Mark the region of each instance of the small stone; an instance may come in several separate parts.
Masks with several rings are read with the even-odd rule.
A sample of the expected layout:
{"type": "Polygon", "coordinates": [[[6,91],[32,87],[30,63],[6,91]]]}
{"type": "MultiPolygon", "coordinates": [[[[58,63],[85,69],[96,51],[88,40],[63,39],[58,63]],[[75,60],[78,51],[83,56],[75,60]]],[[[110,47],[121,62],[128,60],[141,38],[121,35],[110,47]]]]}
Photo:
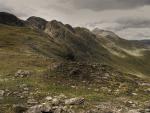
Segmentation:
{"type": "Polygon", "coordinates": [[[49,104],[45,103],[38,105],[36,105],[28,109],[27,112],[24,113],[53,113],[52,110],[51,106],[49,104]]]}
{"type": "Polygon", "coordinates": [[[47,96],[45,99],[45,100],[50,101],[52,101],[53,98],[51,96],[47,96]]]}
{"type": "Polygon", "coordinates": [[[135,93],[132,93],[133,96],[137,96],[139,94],[135,93]]]}
{"type": "Polygon", "coordinates": [[[5,92],[4,90],[0,90],[0,96],[4,96],[5,92]]]}
{"type": "Polygon", "coordinates": [[[32,74],[28,71],[24,70],[19,70],[15,73],[15,77],[21,77],[22,78],[30,76],[32,74]]]}
{"type": "Polygon", "coordinates": [[[64,94],[60,94],[58,97],[58,99],[63,100],[67,98],[64,94]]]}
{"type": "Polygon", "coordinates": [[[149,88],[144,91],[150,93],[150,88],[149,88]]]}
{"type": "Polygon", "coordinates": [[[149,110],[148,108],[144,110],[146,113],[150,113],[150,108],[149,110]]]}
{"type": "Polygon", "coordinates": [[[106,77],[110,77],[109,73],[105,73],[104,76],[106,77]]]}
{"type": "Polygon", "coordinates": [[[56,98],[52,99],[52,104],[55,105],[55,106],[60,104],[60,100],[56,98]]]}
{"type": "Polygon", "coordinates": [[[73,98],[65,100],[65,105],[78,105],[83,104],[85,99],[83,98],[73,98]]]}
{"type": "Polygon", "coordinates": [[[136,107],[136,104],[135,103],[131,101],[127,101],[126,104],[128,107],[136,107]]]}
{"type": "Polygon", "coordinates": [[[27,109],[25,106],[21,105],[13,105],[13,111],[16,113],[23,113],[28,110],[27,109]]]}
{"type": "Polygon", "coordinates": [[[27,102],[27,103],[32,105],[37,104],[39,103],[34,99],[29,99],[27,102]]]}
{"type": "Polygon", "coordinates": [[[94,89],[95,92],[98,92],[100,90],[98,89],[94,89]]]}
{"type": "Polygon", "coordinates": [[[71,86],[71,88],[76,88],[76,86],[71,86]]]}
{"type": "Polygon", "coordinates": [[[29,91],[29,88],[25,87],[27,88],[25,88],[22,90],[29,91]]]}

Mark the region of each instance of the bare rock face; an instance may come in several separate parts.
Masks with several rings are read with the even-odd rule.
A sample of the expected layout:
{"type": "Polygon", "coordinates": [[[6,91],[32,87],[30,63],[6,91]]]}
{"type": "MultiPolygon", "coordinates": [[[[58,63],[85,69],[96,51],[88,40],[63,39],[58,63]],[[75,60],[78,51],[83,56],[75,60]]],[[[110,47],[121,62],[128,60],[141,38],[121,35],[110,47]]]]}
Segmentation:
{"type": "Polygon", "coordinates": [[[19,27],[25,26],[25,22],[22,20],[21,20],[12,14],[11,14],[4,12],[0,12],[0,23],[3,24],[14,26],[21,26],[19,27]]]}
{"type": "Polygon", "coordinates": [[[46,26],[47,22],[45,19],[38,17],[33,16],[29,18],[28,18],[26,22],[27,22],[28,26],[29,26],[35,29],[44,30],[46,26]]]}

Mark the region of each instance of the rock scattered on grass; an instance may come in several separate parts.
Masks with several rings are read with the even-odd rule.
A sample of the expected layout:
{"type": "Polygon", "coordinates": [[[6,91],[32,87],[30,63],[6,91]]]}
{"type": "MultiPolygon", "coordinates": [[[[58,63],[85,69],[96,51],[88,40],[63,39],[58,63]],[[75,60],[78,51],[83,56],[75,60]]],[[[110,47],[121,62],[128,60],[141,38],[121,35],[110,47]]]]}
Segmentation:
{"type": "Polygon", "coordinates": [[[18,77],[22,78],[27,77],[31,75],[31,72],[26,70],[19,70],[15,73],[15,77],[18,77]]]}

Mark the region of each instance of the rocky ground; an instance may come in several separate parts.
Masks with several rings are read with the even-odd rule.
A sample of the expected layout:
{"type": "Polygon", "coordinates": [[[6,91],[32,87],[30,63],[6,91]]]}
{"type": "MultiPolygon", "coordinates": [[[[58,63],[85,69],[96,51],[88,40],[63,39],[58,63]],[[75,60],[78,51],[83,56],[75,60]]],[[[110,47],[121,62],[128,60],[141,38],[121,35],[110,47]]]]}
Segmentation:
{"type": "Polygon", "coordinates": [[[150,85],[149,81],[141,79],[133,75],[129,75],[118,71],[106,65],[102,64],[96,64],[73,62],[67,62],[65,63],[57,63],[50,66],[47,71],[38,74],[28,70],[19,70],[13,74],[3,75],[0,76],[0,105],[1,113],[150,113],[150,85]]]}

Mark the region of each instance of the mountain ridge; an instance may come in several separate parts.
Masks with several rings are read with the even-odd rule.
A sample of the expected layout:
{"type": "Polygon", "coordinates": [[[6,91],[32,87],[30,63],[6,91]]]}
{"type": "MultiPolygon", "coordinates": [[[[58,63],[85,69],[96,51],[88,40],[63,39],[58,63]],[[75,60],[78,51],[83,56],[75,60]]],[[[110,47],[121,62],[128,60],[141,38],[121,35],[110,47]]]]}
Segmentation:
{"type": "MultiPolygon", "coordinates": [[[[35,51],[47,57],[53,57],[57,59],[58,60],[62,59],[67,60],[85,62],[92,62],[105,63],[121,70],[122,71],[133,74],[138,74],[136,75],[142,76],[144,75],[149,76],[150,73],[148,68],[147,68],[150,64],[148,61],[149,52],[149,48],[146,46],[149,44],[146,44],[140,41],[131,41],[123,39],[118,36],[114,33],[110,31],[101,30],[97,28],[91,32],[91,31],[85,28],[77,27],[74,28],[68,24],[66,24],[66,25],[61,22],[55,20],[49,21],[46,20],[39,17],[38,17],[33,16],[28,18],[28,19],[24,21],[17,18],[17,22],[24,22],[24,26],[19,26],[25,28],[29,30],[30,28],[36,31],[39,36],[41,36],[40,40],[43,40],[43,45],[40,45],[40,42],[37,42],[35,39],[26,41],[27,43],[31,43],[28,46],[35,51]],[[126,66],[131,68],[126,68],[126,66]],[[42,39],[42,37],[46,37],[44,38],[42,39]],[[142,67],[144,67],[144,71],[143,69],[142,67]],[[36,42],[31,42],[34,41],[36,42]]],[[[12,15],[7,13],[5,14],[10,15],[13,17],[16,17],[12,15]]],[[[14,24],[19,25],[17,24],[16,24],[16,20],[14,20],[14,24]]],[[[12,21],[11,20],[10,25],[12,25],[12,21]]],[[[6,24],[9,25],[9,22],[6,24]]],[[[24,45],[24,43],[21,44],[24,45]]]]}

